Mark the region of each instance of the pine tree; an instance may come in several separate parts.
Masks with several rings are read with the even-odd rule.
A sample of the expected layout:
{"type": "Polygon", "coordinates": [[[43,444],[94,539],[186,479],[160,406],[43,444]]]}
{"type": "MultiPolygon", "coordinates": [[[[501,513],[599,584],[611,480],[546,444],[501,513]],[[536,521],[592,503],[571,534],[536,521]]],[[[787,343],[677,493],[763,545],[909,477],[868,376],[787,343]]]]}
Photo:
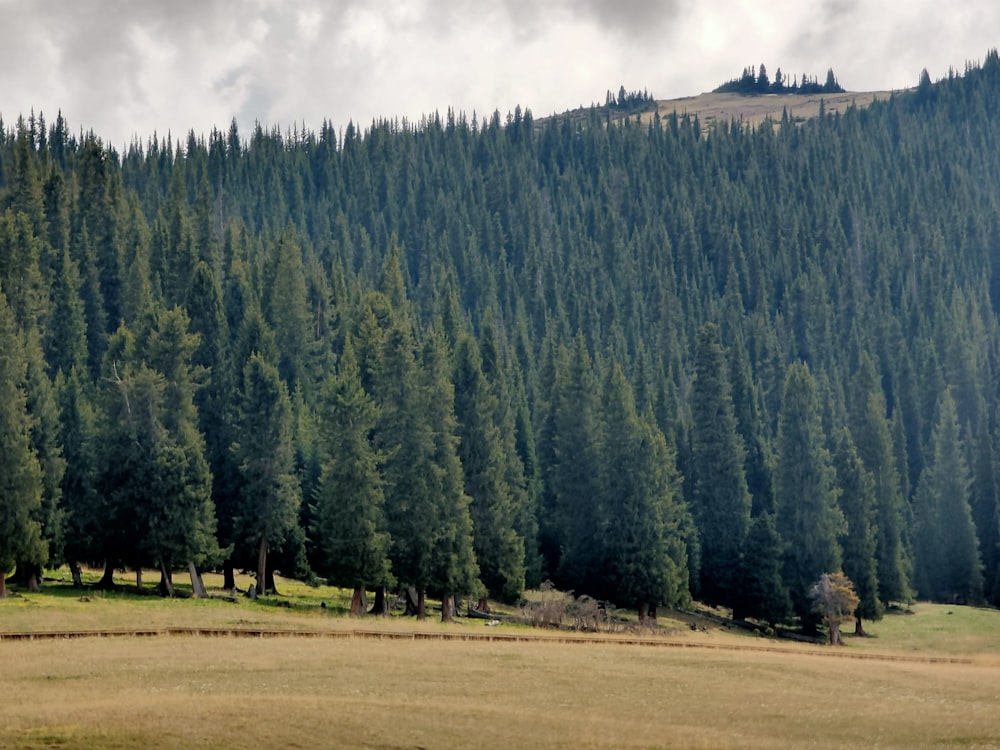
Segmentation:
{"type": "Polygon", "coordinates": [[[42,469],[30,443],[32,421],[27,409],[26,383],[27,365],[24,342],[2,288],[0,288],[0,402],[0,473],[0,495],[3,499],[4,511],[0,516],[0,598],[7,597],[6,580],[18,559],[45,562],[45,545],[37,515],[41,507],[44,489],[42,469]]]}
{"type": "MultiPolygon", "coordinates": [[[[861,406],[852,417],[851,433],[865,468],[873,477],[876,502],[875,528],[878,569],[879,597],[883,603],[908,601],[910,595],[909,576],[909,562],[903,542],[904,510],[890,427],[886,417],[884,396],[873,381],[867,388],[856,388],[854,402],[861,406]]],[[[848,571],[848,575],[858,588],[858,594],[865,603],[864,585],[848,571]]]]}
{"type": "Polygon", "coordinates": [[[312,399],[315,378],[311,330],[312,319],[308,306],[307,290],[302,260],[302,252],[297,233],[290,227],[283,232],[274,252],[269,271],[273,280],[269,286],[264,308],[270,325],[274,329],[280,355],[279,372],[291,390],[300,385],[308,398],[312,399]]]}
{"type": "Polygon", "coordinates": [[[496,419],[500,408],[499,401],[484,374],[478,346],[470,335],[462,335],[458,341],[454,358],[455,415],[458,423],[458,454],[462,464],[465,491],[471,499],[470,513],[473,523],[475,551],[483,583],[489,593],[506,601],[515,601],[522,593],[525,583],[525,544],[516,530],[519,509],[516,503],[515,491],[508,480],[508,458],[496,419]]]}
{"type": "Polygon", "coordinates": [[[604,555],[604,547],[601,503],[605,493],[601,447],[600,409],[598,402],[599,390],[584,337],[578,334],[565,362],[556,373],[553,396],[552,437],[553,462],[550,466],[547,482],[555,503],[556,524],[559,531],[562,552],[557,573],[562,587],[582,592],[593,590],[600,579],[599,565],[604,555]]]}
{"type": "Polygon", "coordinates": [[[964,455],[964,444],[960,435],[955,405],[949,390],[945,390],[940,400],[937,420],[932,431],[928,462],[919,480],[915,498],[916,546],[917,553],[915,578],[920,596],[940,601],[981,602],[983,597],[983,579],[977,539],[969,502],[970,475],[964,455]]]}
{"type": "Polygon", "coordinates": [[[37,591],[42,579],[42,565],[47,562],[61,562],[64,539],[65,514],[62,508],[62,485],[66,464],[63,454],[60,416],[54,387],[47,373],[37,326],[32,324],[24,333],[25,351],[27,358],[27,409],[32,418],[31,447],[37,458],[43,474],[43,491],[42,504],[37,514],[46,548],[41,556],[34,558],[22,558],[18,563],[29,590],[37,591]]]}
{"type": "Polygon", "coordinates": [[[73,368],[67,376],[57,373],[56,388],[60,407],[63,453],[66,463],[62,484],[63,509],[66,515],[63,558],[70,568],[75,588],[83,588],[79,561],[100,559],[102,552],[95,544],[95,540],[100,538],[99,498],[97,493],[98,471],[98,418],[92,399],[79,373],[85,372],[85,368],[73,368]]]}
{"type": "Polygon", "coordinates": [[[997,474],[998,470],[994,440],[984,414],[977,429],[975,452],[975,462],[970,503],[983,562],[984,580],[984,591],[988,600],[995,604],[1000,597],[1000,479],[997,474]]]}
{"type": "Polygon", "coordinates": [[[267,556],[270,548],[281,543],[297,524],[301,495],[299,480],[295,476],[291,402],[286,386],[275,367],[255,352],[250,357],[243,370],[243,384],[239,395],[238,440],[231,446],[240,474],[240,505],[236,521],[237,537],[245,543],[255,545],[257,552],[256,568],[258,593],[267,594],[267,556]]]}
{"type": "Polygon", "coordinates": [[[352,339],[347,337],[337,374],[328,378],[323,387],[320,405],[321,425],[320,440],[321,474],[314,498],[316,508],[314,532],[322,555],[319,570],[334,585],[354,588],[351,606],[351,615],[363,614],[365,588],[390,585],[389,550],[391,541],[386,527],[384,486],[379,464],[385,459],[373,448],[372,435],[377,419],[377,407],[362,387],[352,339]]]}
{"type": "Polygon", "coordinates": [[[752,517],[744,548],[742,575],[742,608],[747,617],[763,620],[774,626],[788,621],[792,614],[792,605],[788,589],[784,582],[782,572],[782,561],[785,547],[778,532],[774,513],[764,512],[752,517]]]}
{"type": "Polygon", "coordinates": [[[458,451],[459,438],[455,409],[455,398],[443,331],[438,327],[429,332],[424,344],[421,359],[422,390],[428,395],[427,416],[433,437],[433,447],[431,468],[434,485],[436,526],[439,537],[432,551],[430,588],[442,595],[442,620],[450,620],[454,613],[453,604],[455,594],[470,594],[482,585],[479,581],[479,567],[475,556],[472,521],[470,511],[471,498],[465,493],[463,471],[458,451]]]}
{"type": "Polygon", "coordinates": [[[607,484],[601,525],[604,551],[602,591],[619,604],[638,607],[640,623],[644,623],[658,604],[676,606],[687,597],[687,554],[681,531],[685,509],[680,494],[680,478],[676,470],[674,456],[661,432],[648,420],[637,414],[632,390],[620,365],[615,365],[604,389],[604,444],[603,455],[607,484]]]}
{"type": "MultiPolygon", "coordinates": [[[[372,365],[372,389],[380,413],[376,431],[376,448],[386,456],[384,468],[387,518],[392,544],[390,554],[394,576],[402,584],[415,587],[422,607],[423,593],[431,582],[431,556],[438,532],[434,510],[436,499],[433,485],[431,459],[434,437],[427,416],[429,394],[421,389],[411,327],[406,319],[394,321],[386,333],[376,361],[372,365]]],[[[424,617],[426,612],[420,611],[417,616],[424,617]]]]}
{"type": "Polygon", "coordinates": [[[846,531],[842,538],[843,572],[853,583],[860,602],[856,614],[856,635],[864,635],[862,619],[877,620],[884,614],[878,586],[876,547],[877,536],[875,482],[871,474],[864,466],[856,450],[849,431],[841,428],[836,437],[836,446],[834,454],[834,465],[840,490],[840,507],[845,517],[846,531]]]}
{"type": "Polygon", "coordinates": [[[699,332],[695,360],[696,375],[692,396],[691,459],[692,474],[691,507],[698,528],[701,547],[700,594],[707,603],[735,608],[734,616],[738,618],[742,548],[750,522],[751,501],[744,472],[744,446],[738,434],[724,353],[720,344],[718,326],[706,323],[699,332]]]}
{"type": "Polygon", "coordinates": [[[844,531],[844,517],[837,505],[838,492],[821,422],[815,381],[806,364],[798,362],[789,366],[785,381],[778,427],[775,481],[778,531],[786,545],[783,578],[788,586],[794,609],[807,631],[814,631],[817,623],[808,595],[810,586],[824,573],[838,571],[841,566],[841,552],[837,539],[844,531]]]}

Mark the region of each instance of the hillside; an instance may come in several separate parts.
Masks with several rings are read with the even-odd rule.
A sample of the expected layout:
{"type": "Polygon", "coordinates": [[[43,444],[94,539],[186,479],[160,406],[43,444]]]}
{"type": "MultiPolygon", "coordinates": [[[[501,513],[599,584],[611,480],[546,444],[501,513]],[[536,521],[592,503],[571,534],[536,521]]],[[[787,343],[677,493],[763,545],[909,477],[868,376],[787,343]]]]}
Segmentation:
{"type": "Polygon", "coordinates": [[[630,120],[611,124],[597,108],[537,122],[528,111],[473,122],[461,114],[290,133],[238,126],[176,143],[153,136],[117,154],[93,134],[74,136],[68,123],[32,115],[0,133],[0,397],[5,516],[0,531],[0,566],[19,588],[37,586],[45,565],[104,564],[108,586],[117,568],[160,570],[167,594],[174,574],[203,570],[254,571],[259,591],[272,590],[274,572],[354,588],[356,609],[368,593],[404,590],[423,616],[426,596],[508,600],[543,582],[649,613],[696,599],[760,621],[818,627],[809,591],[822,574],[842,569],[853,582],[865,621],[915,597],[951,602],[1000,603],[1000,126],[1000,59],[994,51],[964,74],[851,108],[859,94],[788,109],[798,128],[717,127],[729,114],[759,117],[747,107],[790,107],[789,98],[696,98],[665,107],[660,129],[630,120]]]}
{"type": "MultiPolygon", "coordinates": [[[[887,91],[849,92],[839,94],[777,95],[751,96],[728,93],[705,93],[695,96],[666,100],[656,100],[656,111],[661,118],[673,113],[680,115],[697,116],[703,125],[735,120],[755,127],[768,117],[776,123],[780,123],[785,112],[792,121],[799,122],[816,117],[819,113],[821,101],[828,113],[844,113],[851,105],[863,108],[875,101],[886,101],[895,92],[887,91]]],[[[647,121],[653,116],[651,112],[641,114],[643,121],[647,121]]]]}

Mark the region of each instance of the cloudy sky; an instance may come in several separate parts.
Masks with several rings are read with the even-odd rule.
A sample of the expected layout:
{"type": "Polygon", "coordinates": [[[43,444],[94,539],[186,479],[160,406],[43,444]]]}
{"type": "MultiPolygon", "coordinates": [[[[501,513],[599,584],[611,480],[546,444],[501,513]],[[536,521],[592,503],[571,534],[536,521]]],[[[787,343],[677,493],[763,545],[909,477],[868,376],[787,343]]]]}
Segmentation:
{"type": "Polygon", "coordinates": [[[519,104],[539,117],[603,99],[607,89],[648,89],[657,99],[695,95],[739,74],[746,65],[765,63],[770,73],[824,75],[829,66],[848,90],[897,89],[915,85],[923,67],[937,80],[1000,44],[1000,3],[991,0],[756,0],[143,0],[0,0],[0,113],[7,124],[33,109],[51,120],[60,108],[74,132],[92,129],[107,142],[120,148],[135,136],[203,134],[236,118],[245,134],[256,121],[286,129],[297,123],[316,129],[325,118],[340,129],[350,120],[365,125],[380,117],[419,119],[421,114],[453,108],[483,117],[498,109],[503,115],[519,104]]]}

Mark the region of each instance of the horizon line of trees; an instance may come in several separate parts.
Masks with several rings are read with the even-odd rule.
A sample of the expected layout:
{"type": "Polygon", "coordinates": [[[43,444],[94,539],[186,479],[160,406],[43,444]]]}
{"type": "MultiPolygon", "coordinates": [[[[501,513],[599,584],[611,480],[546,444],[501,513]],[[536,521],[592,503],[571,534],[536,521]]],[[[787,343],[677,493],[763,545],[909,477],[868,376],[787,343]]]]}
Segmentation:
{"type": "Polygon", "coordinates": [[[1000,253],[1000,126],[980,114],[1000,104],[1000,60],[992,50],[983,63],[925,89],[791,127],[715,124],[706,134],[691,116],[609,124],[597,109],[580,119],[430,117],[415,125],[376,121],[368,130],[240,134],[237,125],[177,148],[154,138],[119,155],[91,135],[76,140],[63,122],[33,116],[0,133],[0,492],[0,567],[37,586],[43,566],[86,562],[114,569],[156,567],[168,593],[174,572],[213,570],[254,570],[260,592],[273,591],[273,574],[318,575],[355,590],[354,609],[360,612],[365,591],[412,587],[421,615],[426,594],[442,597],[447,618],[459,596],[512,600],[545,580],[649,613],[694,597],[770,623],[819,624],[810,591],[823,574],[845,573],[858,593],[857,624],[915,596],[968,603],[1000,602],[1000,483],[998,457],[1000,253]]]}
{"type": "Polygon", "coordinates": [[[801,94],[844,93],[845,89],[839,83],[832,69],[828,69],[825,80],[821,85],[817,77],[803,73],[801,78],[794,75],[790,83],[780,67],[775,71],[773,82],[769,77],[765,64],[761,63],[759,67],[750,65],[744,68],[740,76],[725,82],[712,91],[715,93],[736,93],[748,95],[775,94],[801,94]]]}

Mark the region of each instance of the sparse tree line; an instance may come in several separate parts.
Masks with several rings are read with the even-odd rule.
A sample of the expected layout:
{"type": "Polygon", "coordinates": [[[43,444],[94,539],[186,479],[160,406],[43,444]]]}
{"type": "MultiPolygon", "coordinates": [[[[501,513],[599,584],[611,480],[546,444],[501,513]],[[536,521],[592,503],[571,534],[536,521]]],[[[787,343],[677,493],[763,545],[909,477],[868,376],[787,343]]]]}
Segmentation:
{"type": "Polygon", "coordinates": [[[793,76],[790,82],[779,66],[772,81],[765,66],[762,62],[759,67],[747,65],[739,77],[725,82],[712,91],[715,93],[735,93],[747,95],[776,94],[798,94],[802,95],[844,93],[845,89],[839,83],[832,69],[828,69],[825,81],[821,84],[817,77],[803,73],[801,77],[793,76]]]}
{"type": "Polygon", "coordinates": [[[769,623],[818,624],[816,582],[842,589],[841,572],[854,584],[858,625],[915,596],[973,603],[1000,601],[1000,510],[997,453],[1000,257],[1000,130],[985,113],[1000,99],[1000,62],[992,51],[984,63],[933,85],[933,98],[905,95],[792,128],[715,126],[706,137],[695,117],[608,126],[598,107],[581,120],[447,116],[334,130],[214,132],[205,140],[133,142],[122,154],[35,115],[0,129],[0,499],[0,566],[25,587],[37,586],[45,566],[103,565],[107,586],[115,569],[157,569],[166,594],[178,572],[190,574],[196,594],[204,570],[253,571],[260,591],[273,591],[273,574],[322,577],[355,591],[352,609],[359,613],[373,590],[380,611],[387,590],[413,589],[421,616],[426,594],[442,599],[447,618],[459,596],[513,601],[542,582],[637,609],[643,618],[693,597],[769,623]]]}

